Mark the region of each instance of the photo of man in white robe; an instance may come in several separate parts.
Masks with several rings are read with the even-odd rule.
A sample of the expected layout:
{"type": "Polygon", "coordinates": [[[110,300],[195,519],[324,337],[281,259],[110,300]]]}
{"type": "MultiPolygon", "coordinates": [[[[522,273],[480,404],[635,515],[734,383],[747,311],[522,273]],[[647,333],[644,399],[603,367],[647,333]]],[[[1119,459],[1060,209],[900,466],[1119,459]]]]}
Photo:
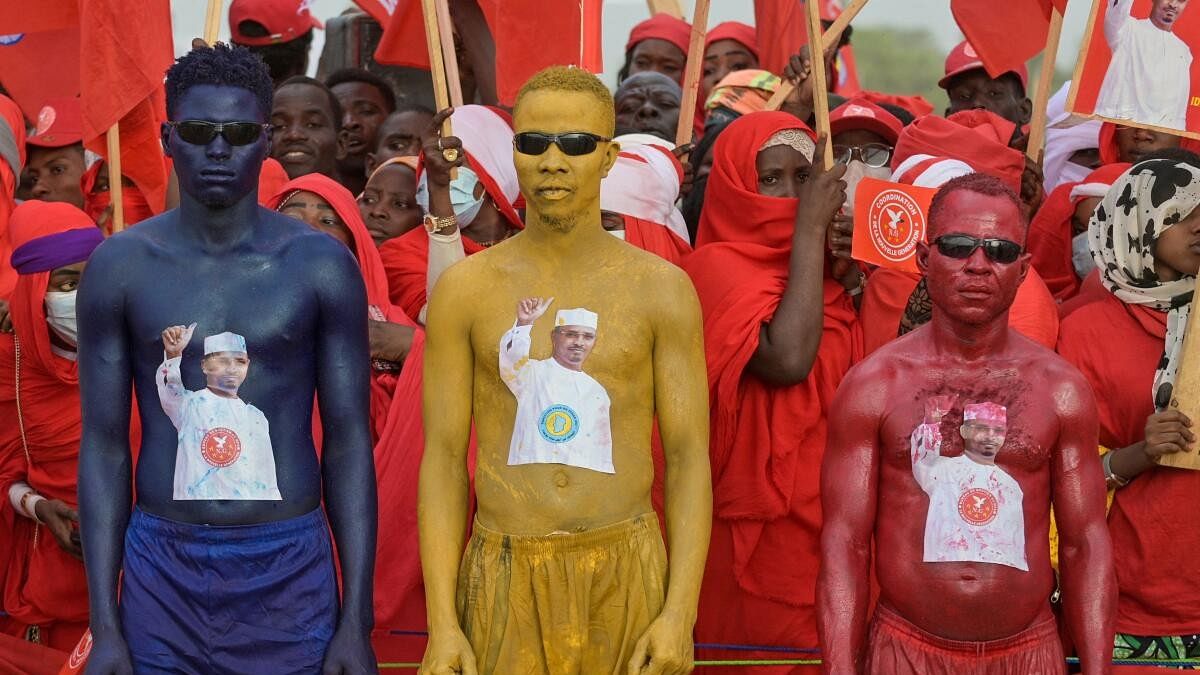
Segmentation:
{"type": "Polygon", "coordinates": [[[517,399],[517,408],[507,464],[557,463],[614,474],[610,420],[610,400],[604,387],[582,370],[583,364],[595,345],[598,321],[598,314],[582,308],[557,311],[551,335],[553,350],[551,358],[542,360],[529,359],[533,323],[546,312],[553,299],[529,298],[519,302],[515,325],[501,337],[499,348],[499,372],[502,379],[517,399]]]}
{"type": "Polygon", "coordinates": [[[1094,114],[1111,119],[1135,121],[1139,123],[1168,129],[1185,130],[1188,104],[1191,92],[1191,73],[1192,55],[1189,46],[1173,32],[1189,0],[1153,0],[1149,19],[1133,19],[1130,13],[1134,0],[1106,0],[1107,8],[1104,18],[1104,34],[1113,55],[1100,89],[1094,114]]]}
{"type": "Polygon", "coordinates": [[[161,407],[178,431],[177,454],[172,497],[177,500],[281,500],[267,418],[261,411],[238,398],[238,389],[246,378],[250,363],[244,337],[230,332],[205,337],[202,365],[207,387],[191,392],[183,386],[180,365],[183,353],[197,325],[173,326],[163,330],[164,360],[155,375],[161,407]]]}

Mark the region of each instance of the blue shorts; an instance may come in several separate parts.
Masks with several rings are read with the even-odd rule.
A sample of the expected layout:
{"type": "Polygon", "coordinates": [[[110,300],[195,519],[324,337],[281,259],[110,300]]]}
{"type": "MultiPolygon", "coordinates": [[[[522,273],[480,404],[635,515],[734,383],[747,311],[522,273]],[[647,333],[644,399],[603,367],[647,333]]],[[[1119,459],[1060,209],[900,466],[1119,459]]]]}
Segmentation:
{"type": "Polygon", "coordinates": [[[182,523],[151,515],[135,507],[126,532],[123,577],[119,603],[124,636],[130,649],[135,673],[319,673],[338,615],[338,595],[327,523],[321,509],[288,520],[243,526],[213,526],[182,523]]]}

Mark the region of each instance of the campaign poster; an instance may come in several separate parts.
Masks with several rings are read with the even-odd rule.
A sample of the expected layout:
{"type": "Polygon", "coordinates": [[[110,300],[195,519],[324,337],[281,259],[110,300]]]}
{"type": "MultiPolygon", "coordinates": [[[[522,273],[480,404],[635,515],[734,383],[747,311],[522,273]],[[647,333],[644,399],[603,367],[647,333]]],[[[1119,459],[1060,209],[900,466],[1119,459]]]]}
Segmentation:
{"type": "Polygon", "coordinates": [[[937,190],[867,177],[860,182],[855,195],[854,216],[854,230],[851,255],[854,259],[874,265],[910,272],[918,272],[915,256],[917,245],[925,240],[928,207],[937,190]]]}

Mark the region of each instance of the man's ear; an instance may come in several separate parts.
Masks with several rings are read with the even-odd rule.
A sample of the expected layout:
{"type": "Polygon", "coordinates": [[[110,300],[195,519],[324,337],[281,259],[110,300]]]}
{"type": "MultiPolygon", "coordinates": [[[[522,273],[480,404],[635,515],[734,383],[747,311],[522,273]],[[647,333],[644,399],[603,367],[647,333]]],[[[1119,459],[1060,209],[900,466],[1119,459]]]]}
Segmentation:
{"type": "Polygon", "coordinates": [[[378,164],[375,158],[375,154],[372,152],[368,152],[365,157],[365,164],[366,174],[368,177],[376,170],[378,164]]]}
{"type": "Polygon", "coordinates": [[[170,137],[172,128],[169,122],[163,122],[160,126],[160,139],[165,157],[172,157],[170,146],[170,137]]]}
{"type": "Polygon", "coordinates": [[[606,150],[606,154],[604,162],[601,167],[601,178],[606,177],[611,169],[614,165],[620,152],[620,144],[616,142],[609,142],[606,150]]]}
{"type": "Polygon", "coordinates": [[[1019,107],[1021,114],[1021,125],[1029,124],[1032,118],[1033,105],[1031,100],[1027,97],[1022,100],[1022,101],[1019,107]]]}
{"type": "Polygon", "coordinates": [[[922,241],[917,243],[916,253],[915,251],[917,266],[923,276],[928,268],[928,257],[930,252],[929,245],[922,241]]]}

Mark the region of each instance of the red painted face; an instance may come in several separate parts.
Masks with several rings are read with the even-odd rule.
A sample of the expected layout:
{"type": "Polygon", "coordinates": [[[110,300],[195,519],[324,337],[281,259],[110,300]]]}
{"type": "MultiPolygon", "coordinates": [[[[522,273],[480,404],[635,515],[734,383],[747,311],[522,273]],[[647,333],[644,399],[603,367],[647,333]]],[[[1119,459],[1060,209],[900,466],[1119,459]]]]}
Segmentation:
{"type": "Polygon", "coordinates": [[[930,297],[935,306],[952,320],[974,325],[985,324],[998,319],[1008,310],[1028,269],[1030,256],[1026,251],[1014,262],[1005,265],[988,259],[982,248],[976,248],[967,259],[957,259],[942,254],[932,242],[941,235],[960,234],[983,239],[1004,239],[1024,245],[1026,233],[1018,207],[1003,197],[988,196],[965,190],[949,195],[937,223],[931,223],[928,235],[930,244],[919,248],[918,261],[926,275],[930,297]]]}

